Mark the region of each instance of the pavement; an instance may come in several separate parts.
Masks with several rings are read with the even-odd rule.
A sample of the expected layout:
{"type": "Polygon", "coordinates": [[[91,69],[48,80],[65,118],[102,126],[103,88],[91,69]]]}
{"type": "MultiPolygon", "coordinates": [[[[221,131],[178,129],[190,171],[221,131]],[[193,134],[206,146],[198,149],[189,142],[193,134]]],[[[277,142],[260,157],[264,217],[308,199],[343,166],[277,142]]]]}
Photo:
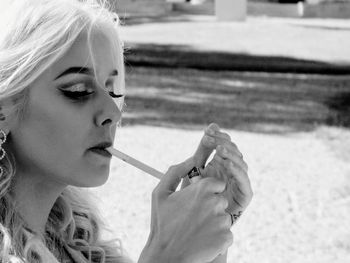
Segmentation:
{"type": "Polygon", "coordinates": [[[127,65],[136,66],[168,67],[181,68],[191,68],[215,70],[253,71],[328,74],[350,74],[350,20],[334,19],[295,19],[263,17],[248,17],[245,22],[217,22],[215,16],[195,15],[187,15],[174,12],[165,16],[152,17],[138,16],[121,16],[122,25],[120,29],[121,36],[125,42],[126,51],[125,55],[127,65]]]}

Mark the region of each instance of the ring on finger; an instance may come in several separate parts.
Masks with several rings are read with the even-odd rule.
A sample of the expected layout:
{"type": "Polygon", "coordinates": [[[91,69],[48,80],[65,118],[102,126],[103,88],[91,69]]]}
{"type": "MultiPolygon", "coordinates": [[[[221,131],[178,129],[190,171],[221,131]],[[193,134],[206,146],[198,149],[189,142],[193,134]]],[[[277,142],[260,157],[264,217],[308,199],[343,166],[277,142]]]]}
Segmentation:
{"type": "Polygon", "coordinates": [[[240,210],[237,214],[229,213],[231,217],[231,226],[239,219],[243,212],[241,211],[240,210]]]}
{"type": "Polygon", "coordinates": [[[199,168],[197,167],[193,167],[187,174],[188,178],[190,179],[197,176],[201,176],[201,173],[199,168]]]}

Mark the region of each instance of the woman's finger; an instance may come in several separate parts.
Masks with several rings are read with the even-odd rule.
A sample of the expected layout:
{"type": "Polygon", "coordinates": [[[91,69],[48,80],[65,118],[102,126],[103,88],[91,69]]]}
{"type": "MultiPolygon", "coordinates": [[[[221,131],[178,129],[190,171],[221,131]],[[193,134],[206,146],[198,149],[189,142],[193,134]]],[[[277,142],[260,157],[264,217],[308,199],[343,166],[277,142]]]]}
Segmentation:
{"type": "Polygon", "coordinates": [[[231,139],[230,135],[217,129],[206,129],[205,132],[207,135],[218,138],[226,140],[231,141],[231,139]]]}
{"type": "Polygon", "coordinates": [[[242,183],[246,184],[249,180],[249,178],[246,170],[239,165],[235,163],[234,164],[231,160],[222,158],[219,154],[215,154],[213,160],[209,163],[212,165],[218,170],[222,173],[226,175],[224,176],[229,180],[233,179],[233,180],[237,181],[238,184],[242,183]],[[216,161],[218,165],[215,164],[216,161]]]}
{"type": "Polygon", "coordinates": [[[207,134],[205,135],[206,141],[206,145],[210,146],[215,148],[220,145],[224,146],[229,150],[233,152],[239,156],[239,157],[243,158],[243,155],[239,150],[236,144],[232,142],[228,134],[217,132],[215,133],[220,135],[219,136],[215,135],[211,135],[207,134]]]}
{"type": "Polygon", "coordinates": [[[248,174],[239,167],[234,165],[231,161],[227,160],[225,160],[225,167],[230,174],[234,179],[234,181],[231,180],[229,183],[231,186],[236,186],[243,201],[245,202],[242,204],[245,208],[249,203],[253,195],[251,184],[249,179],[248,174]]]}
{"type": "Polygon", "coordinates": [[[224,159],[229,159],[235,164],[239,166],[245,171],[247,172],[248,170],[248,166],[245,161],[241,157],[236,154],[237,153],[231,150],[233,149],[229,149],[225,146],[219,145],[216,149],[216,153],[222,157],[224,159]]]}

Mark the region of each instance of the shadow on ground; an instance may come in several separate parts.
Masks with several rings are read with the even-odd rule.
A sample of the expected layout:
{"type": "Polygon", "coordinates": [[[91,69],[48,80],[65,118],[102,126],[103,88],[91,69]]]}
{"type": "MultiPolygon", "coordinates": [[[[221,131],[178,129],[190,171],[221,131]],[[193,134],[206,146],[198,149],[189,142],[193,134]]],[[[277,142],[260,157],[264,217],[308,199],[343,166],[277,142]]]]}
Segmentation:
{"type": "Polygon", "coordinates": [[[333,31],[337,30],[346,31],[350,31],[350,27],[339,26],[325,25],[309,25],[303,24],[305,25],[300,25],[292,24],[295,26],[307,28],[312,29],[317,29],[333,31]]]}
{"type": "Polygon", "coordinates": [[[224,70],[243,71],[277,72],[286,73],[337,74],[350,74],[350,64],[340,64],[335,61],[331,63],[286,57],[278,56],[267,56],[226,52],[201,51],[190,46],[186,45],[147,44],[147,43],[138,44],[132,43],[126,43],[125,55],[127,64],[133,66],[150,67],[189,68],[220,71],[224,70]]]}
{"type": "Polygon", "coordinates": [[[177,12],[172,12],[171,14],[154,16],[140,15],[132,14],[134,15],[122,16],[124,15],[120,14],[120,23],[125,26],[130,26],[142,24],[160,23],[164,23],[185,22],[190,22],[194,20],[189,17],[190,16],[177,12]]]}
{"type": "Polygon", "coordinates": [[[123,120],[123,125],[144,125],[174,127],[185,129],[201,129],[211,122],[215,122],[226,128],[253,132],[274,133],[283,133],[303,131],[309,131],[321,124],[350,126],[350,121],[348,107],[350,99],[350,75],[338,76],[330,76],[299,74],[285,74],[249,72],[215,71],[206,71],[191,69],[181,69],[138,67],[127,67],[127,88],[126,109],[123,120]]]}

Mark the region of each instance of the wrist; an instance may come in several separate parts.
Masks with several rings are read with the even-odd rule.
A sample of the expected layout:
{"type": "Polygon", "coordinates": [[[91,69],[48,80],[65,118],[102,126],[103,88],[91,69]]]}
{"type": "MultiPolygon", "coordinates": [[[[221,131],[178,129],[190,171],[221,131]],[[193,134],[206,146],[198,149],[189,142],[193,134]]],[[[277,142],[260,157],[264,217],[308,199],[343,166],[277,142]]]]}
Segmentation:
{"type": "Polygon", "coordinates": [[[139,258],[138,263],[155,263],[153,262],[162,263],[185,263],[185,261],[184,260],[180,258],[176,251],[169,251],[169,249],[165,247],[160,246],[158,242],[153,238],[151,238],[151,234],[147,242],[147,243],[143,249],[139,258]]]}

